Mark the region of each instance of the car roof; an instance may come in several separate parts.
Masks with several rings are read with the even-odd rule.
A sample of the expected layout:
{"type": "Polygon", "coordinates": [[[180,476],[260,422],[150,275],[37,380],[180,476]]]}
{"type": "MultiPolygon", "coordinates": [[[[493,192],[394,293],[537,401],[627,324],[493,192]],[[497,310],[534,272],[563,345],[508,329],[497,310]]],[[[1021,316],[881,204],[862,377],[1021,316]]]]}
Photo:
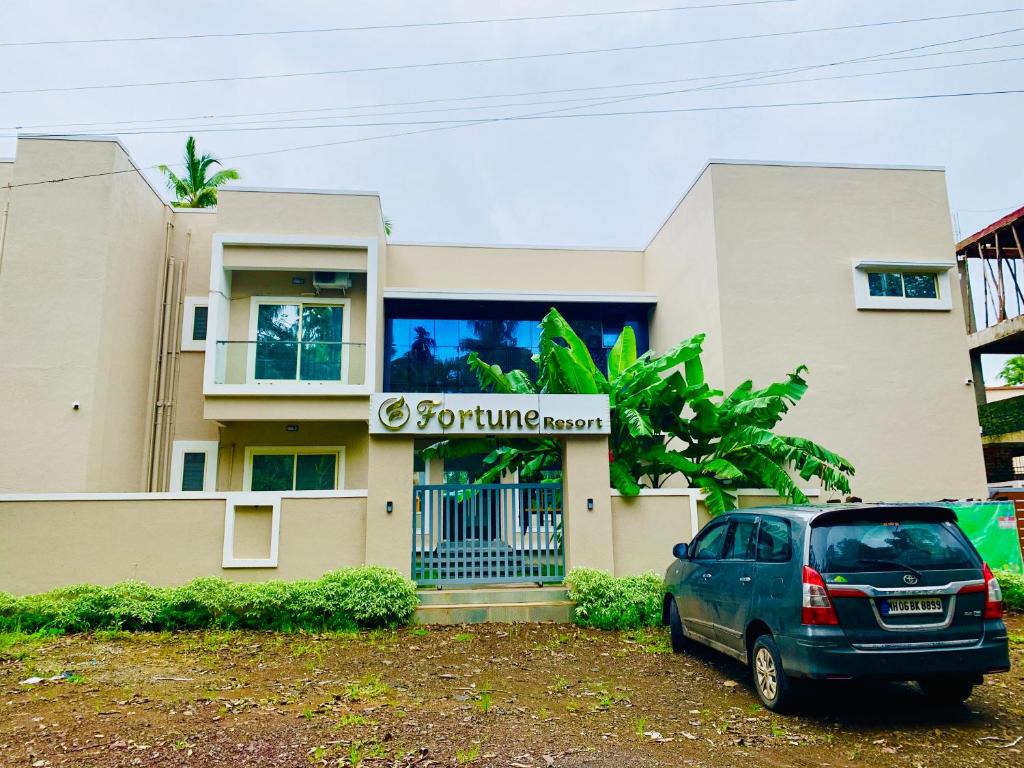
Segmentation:
{"type": "Polygon", "coordinates": [[[780,505],[744,508],[730,511],[730,516],[770,514],[781,517],[810,523],[820,517],[837,513],[847,513],[861,511],[872,511],[889,509],[902,511],[917,510],[941,510],[952,514],[955,520],[955,512],[948,503],[936,502],[932,503],[844,503],[801,505],[780,505]]]}

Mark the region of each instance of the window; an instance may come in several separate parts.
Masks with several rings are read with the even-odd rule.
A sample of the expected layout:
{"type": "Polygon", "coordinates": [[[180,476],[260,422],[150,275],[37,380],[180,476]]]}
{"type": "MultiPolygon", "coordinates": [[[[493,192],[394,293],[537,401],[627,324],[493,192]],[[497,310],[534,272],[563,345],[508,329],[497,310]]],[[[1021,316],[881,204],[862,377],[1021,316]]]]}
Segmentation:
{"type": "Polygon", "coordinates": [[[1012,462],[1012,470],[1014,478],[1024,478],[1024,454],[1019,456],[1013,456],[1011,460],[1012,462]]]}
{"type": "Polygon", "coordinates": [[[334,490],[342,487],[344,449],[339,447],[279,448],[247,448],[247,458],[245,470],[245,488],[252,491],[281,491],[334,490]]]}
{"type": "Polygon", "coordinates": [[[936,277],[933,273],[873,272],[868,272],[868,279],[869,293],[872,297],[903,297],[909,299],[938,299],[938,293],[936,277]]]}
{"type": "Polygon", "coordinates": [[[186,297],[185,302],[182,323],[181,351],[204,351],[208,328],[208,299],[204,297],[186,297]]]}
{"type": "Polygon", "coordinates": [[[725,536],[729,528],[728,523],[722,523],[703,533],[697,542],[694,552],[693,559],[698,560],[714,560],[720,557],[725,540],[725,536]]]}
{"type": "Polygon", "coordinates": [[[318,301],[301,301],[297,299],[253,298],[251,329],[254,350],[250,360],[250,371],[253,379],[265,381],[286,380],[341,382],[345,380],[347,356],[346,351],[347,330],[344,315],[348,300],[318,301]]]}
{"type": "Polygon", "coordinates": [[[733,528],[730,538],[727,544],[724,559],[735,560],[753,560],[755,556],[754,535],[757,528],[757,519],[739,519],[732,524],[733,528]]]}
{"type": "Polygon", "coordinates": [[[791,556],[791,538],[790,525],[787,521],[776,518],[762,518],[758,530],[757,560],[761,562],[779,563],[788,562],[791,556]]]}
{"type": "MultiPolygon", "coordinates": [[[[532,359],[539,349],[541,319],[550,309],[550,305],[530,302],[491,302],[386,300],[384,376],[386,392],[480,392],[479,382],[465,362],[473,351],[487,363],[499,365],[503,370],[521,369],[531,376],[536,376],[536,367],[532,359]]],[[[603,305],[580,303],[558,307],[583,341],[600,370],[606,369],[608,353],[625,326],[630,326],[636,335],[638,352],[647,351],[648,307],[617,304],[603,305]]]]}
{"type": "Polygon", "coordinates": [[[217,460],[219,445],[217,441],[175,441],[172,450],[169,490],[173,492],[211,492],[215,490],[216,484],[217,460]]]}
{"type": "Polygon", "coordinates": [[[183,465],[181,485],[181,491],[200,491],[204,490],[205,467],[206,461],[206,453],[202,452],[185,452],[183,458],[183,465]]]}
{"type": "Polygon", "coordinates": [[[812,528],[810,562],[819,572],[828,573],[840,571],[850,573],[912,569],[945,570],[974,568],[978,565],[955,529],[947,522],[897,518],[888,520],[855,520],[834,524],[827,524],[812,528]]]}
{"type": "Polygon", "coordinates": [[[194,309],[193,317],[192,341],[205,341],[207,335],[208,313],[208,306],[197,305],[194,309]]]}
{"type": "Polygon", "coordinates": [[[955,264],[951,262],[900,263],[896,262],[867,261],[856,263],[853,270],[855,305],[858,309],[869,310],[877,309],[892,310],[952,310],[952,304],[949,271],[955,264]]]}

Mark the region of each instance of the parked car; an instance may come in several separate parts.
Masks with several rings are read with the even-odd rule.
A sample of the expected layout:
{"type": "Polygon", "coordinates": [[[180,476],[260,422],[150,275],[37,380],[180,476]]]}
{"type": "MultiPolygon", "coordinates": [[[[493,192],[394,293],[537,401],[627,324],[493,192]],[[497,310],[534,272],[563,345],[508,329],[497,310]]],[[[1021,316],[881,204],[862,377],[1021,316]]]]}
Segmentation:
{"type": "Polygon", "coordinates": [[[785,710],[801,681],[866,679],[915,680],[927,695],[946,704],[964,702],[985,674],[1008,671],[1010,665],[1000,586],[956,521],[954,511],[941,505],[855,505],[763,507],[731,512],[709,522],[690,543],[674,546],[675,560],[666,571],[663,620],[670,628],[673,649],[680,653],[692,642],[700,642],[751,666],[757,695],[770,710],[785,710]]]}

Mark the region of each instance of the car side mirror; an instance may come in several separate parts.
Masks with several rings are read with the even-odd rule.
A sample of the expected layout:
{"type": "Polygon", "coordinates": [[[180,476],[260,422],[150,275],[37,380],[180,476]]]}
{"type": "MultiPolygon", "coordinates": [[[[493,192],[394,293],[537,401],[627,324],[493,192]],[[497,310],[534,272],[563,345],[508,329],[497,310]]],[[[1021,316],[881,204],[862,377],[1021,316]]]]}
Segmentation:
{"type": "Polygon", "coordinates": [[[688,553],[688,547],[686,543],[677,543],[672,550],[674,557],[680,560],[686,560],[688,553]]]}

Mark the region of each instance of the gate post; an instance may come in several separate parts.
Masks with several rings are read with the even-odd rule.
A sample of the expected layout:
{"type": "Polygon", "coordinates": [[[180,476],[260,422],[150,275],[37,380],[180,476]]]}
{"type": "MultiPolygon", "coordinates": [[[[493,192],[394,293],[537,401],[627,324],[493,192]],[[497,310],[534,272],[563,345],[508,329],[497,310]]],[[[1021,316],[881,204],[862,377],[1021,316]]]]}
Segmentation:
{"type": "Polygon", "coordinates": [[[594,436],[574,436],[563,439],[563,535],[567,572],[573,568],[582,567],[598,569],[614,574],[613,539],[609,469],[609,449],[607,435],[594,436]],[[588,499],[593,499],[593,509],[588,511],[588,499]]]}
{"type": "Polygon", "coordinates": [[[413,515],[412,500],[414,438],[397,435],[377,436],[371,434],[369,438],[368,469],[368,491],[366,517],[365,561],[367,565],[378,565],[394,568],[407,576],[411,576],[412,536],[413,515]],[[388,514],[387,506],[390,501],[393,510],[388,514]]]}

